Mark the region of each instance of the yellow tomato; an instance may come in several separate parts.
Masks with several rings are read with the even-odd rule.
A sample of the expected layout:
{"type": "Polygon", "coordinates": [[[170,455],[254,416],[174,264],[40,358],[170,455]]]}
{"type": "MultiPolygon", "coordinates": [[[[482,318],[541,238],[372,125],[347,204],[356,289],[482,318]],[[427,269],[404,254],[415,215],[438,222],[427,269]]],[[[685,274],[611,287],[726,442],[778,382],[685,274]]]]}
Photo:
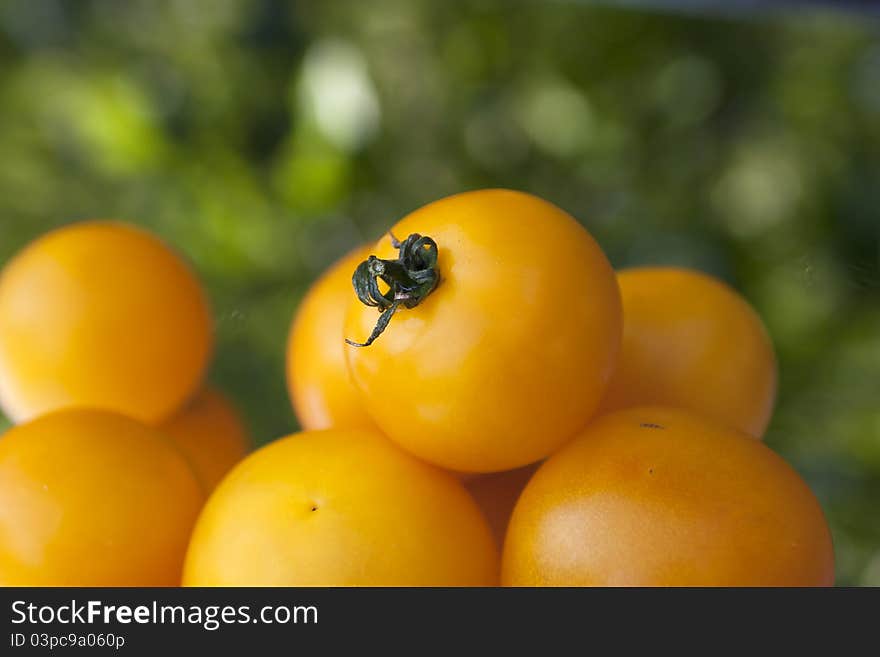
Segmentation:
{"type": "Polygon", "coordinates": [[[185,409],[161,427],[164,433],[171,437],[176,447],[187,457],[206,490],[213,490],[226,473],[246,455],[250,448],[251,439],[240,417],[230,401],[218,391],[208,387],[185,409]]]}
{"type": "Polygon", "coordinates": [[[184,262],[155,237],[131,226],[114,222],[83,222],[56,230],[35,241],[8,263],[0,275],[0,405],[10,417],[19,422],[62,407],[81,406],[113,410],[152,424],[169,416],[198,389],[212,346],[211,321],[204,293],[184,262]]]}
{"type": "Polygon", "coordinates": [[[625,410],[601,418],[540,468],[524,490],[513,513],[505,545],[502,580],[505,585],[764,586],[820,586],[833,584],[834,560],[830,533],[817,500],[795,471],[767,447],[747,435],[683,411],[658,406],[625,410]]]}
{"type": "Polygon", "coordinates": [[[742,297],[722,282],[700,272],[675,268],[637,268],[620,272],[618,277],[624,306],[624,331],[620,359],[602,406],[604,411],[649,404],[659,404],[691,409],[761,439],[770,420],[776,394],[777,370],[773,347],[760,318],[742,297]]]}
{"type": "Polygon", "coordinates": [[[497,583],[498,559],[489,529],[471,497],[454,477],[408,456],[378,434],[361,430],[331,430],[293,435],[260,449],[236,467],[223,481],[208,502],[195,528],[185,565],[184,584],[194,586],[289,586],[312,585],[349,586],[448,586],[491,585],[497,583]]]}
{"type": "MultiPolygon", "coordinates": [[[[569,215],[552,204],[528,194],[505,190],[484,190],[451,196],[414,211],[390,231],[401,240],[414,233],[433,238],[439,248],[440,284],[417,307],[399,310],[383,334],[369,347],[345,346],[348,365],[367,411],[386,435],[415,455],[449,469],[467,472],[490,472],[516,468],[546,457],[587,424],[601,399],[615,363],[621,332],[621,312],[618,286],[607,259],[587,231],[569,215]]],[[[345,323],[345,338],[362,341],[372,332],[379,314],[352,295],[345,323]]],[[[398,254],[387,236],[372,249],[381,259],[394,259],[398,254]]]]}
{"type": "Polygon", "coordinates": [[[178,586],[187,542],[203,500],[203,492],[187,461],[161,433],[115,413],[87,410],[61,410],[10,429],[0,440],[0,586],[178,586]]]}
{"type": "Polygon", "coordinates": [[[498,545],[502,546],[511,514],[519,496],[531,477],[537,469],[538,464],[532,464],[524,467],[509,471],[475,476],[464,481],[464,485],[474,498],[487,520],[498,545]]]}
{"type": "Polygon", "coordinates": [[[296,414],[302,427],[307,430],[335,428],[372,428],[374,424],[363,408],[347,369],[344,355],[343,322],[349,299],[353,296],[352,274],[359,263],[369,255],[368,248],[362,247],[335,263],[311,288],[301,303],[290,329],[287,352],[287,378],[289,394],[296,414]]]}

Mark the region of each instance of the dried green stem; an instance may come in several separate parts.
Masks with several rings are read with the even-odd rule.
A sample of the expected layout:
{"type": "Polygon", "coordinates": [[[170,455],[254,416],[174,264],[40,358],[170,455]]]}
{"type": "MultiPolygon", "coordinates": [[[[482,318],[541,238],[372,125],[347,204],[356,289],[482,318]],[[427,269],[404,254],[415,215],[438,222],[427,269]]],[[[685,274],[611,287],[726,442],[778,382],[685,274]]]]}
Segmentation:
{"type": "Polygon", "coordinates": [[[440,279],[438,264],[438,247],[432,238],[411,233],[402,243],[390,234],[392,245],[399,250],[398,258],[385,260],[372,255],[357,266],[352,278],[353,287],[360,301],[368,306],[377,308],[380,313],[376,326],[366,341],[361,343],[346,339],[347,344],[357,347],[366,347],[372,344],[386,329],[394,315],[400,307],[413,308],[423,301],[436,287],[440,279]],[[383,294],[379,288],[380,279],[390,288],[383,294]]]}

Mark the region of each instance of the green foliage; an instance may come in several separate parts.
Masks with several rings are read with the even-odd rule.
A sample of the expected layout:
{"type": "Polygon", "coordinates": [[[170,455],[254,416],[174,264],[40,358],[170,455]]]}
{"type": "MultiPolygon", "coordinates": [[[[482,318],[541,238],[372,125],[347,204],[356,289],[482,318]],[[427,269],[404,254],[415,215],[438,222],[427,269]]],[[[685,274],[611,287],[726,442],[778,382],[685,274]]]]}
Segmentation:
{"type": "Polygon", "coordinates": [[[733,282],[761,311],[776,342],[782,375],[778,410],[767,440],[805,475],[824,505],[834,530],[841,584],[880,584],[880,65],[879,24],[863,17],[802,11],[736,19],[646,13],[565,3],[401,0],[285,3],[236,0],[94,1],[6,0],[0,14],[0,262],[48,228],[86,217],[125,218],[156,231],[192,259],[213,295],[220,344],[213,378],[239,401],[261,443],[295,429],[284,387],[283,356],[288,322],[306,287],[331,260],[359,242],[375,238],[407,211],[449,193],[486,186],[516,187],[549,199],[581,218],[617,264],[675,263],[699,267],[733,282]]]}

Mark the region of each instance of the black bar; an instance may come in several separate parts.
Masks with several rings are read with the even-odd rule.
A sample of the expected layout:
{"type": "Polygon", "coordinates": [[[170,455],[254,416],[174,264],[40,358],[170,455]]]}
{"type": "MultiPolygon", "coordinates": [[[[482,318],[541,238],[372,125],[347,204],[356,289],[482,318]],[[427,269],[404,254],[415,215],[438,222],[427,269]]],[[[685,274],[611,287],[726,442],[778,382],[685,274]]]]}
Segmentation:
{"type": "Polygon", "coordinates": [[[840,655],[847,643],[858,641],[859,633],[873,643],[880,602],[880,589],[447,589],[0,589],[2,628],[0,654],[69,654],[71,649],[92,654],[154,654],[158,651],[222,650],[224,654],[338,654],[353,644],[368,649],[400,647],[417,656],[442,648],[446,654],[470,654],[476,639],[498,649],[507,644],[520,648],[527,639],[545,645],[539,654],[610,654],[603,646],[616,647],[612,654],[642,646],[657,649],[660,645],[703,646],[708,654],[738,644],[753,651],[769,636],[783,637],[788,647],[803,641],[815,651],[824,641],[840,655]],[[162,624],[155,622],[160,606],[185,608],[187,623],[175,612],[162,624]],[[75,649],[59,643],[63,637],[89,640],[94,644],[75,649]],[[89,601],[98,601],[96,616],[88,623],[89,601]],[[70,619],[78,607],[80,623],[59,623],[70,619]],[[235,610],[226,614],[234,622],[222,622],[223,607],[235,610]],[[714,647],[701,643],[705,635],[714,636],[714,647]],[[42,614],[45,621],[55,616],[54,622],[29,622],[42,614]],[[248,622],[240,613],[247,606],[248,622]]]}

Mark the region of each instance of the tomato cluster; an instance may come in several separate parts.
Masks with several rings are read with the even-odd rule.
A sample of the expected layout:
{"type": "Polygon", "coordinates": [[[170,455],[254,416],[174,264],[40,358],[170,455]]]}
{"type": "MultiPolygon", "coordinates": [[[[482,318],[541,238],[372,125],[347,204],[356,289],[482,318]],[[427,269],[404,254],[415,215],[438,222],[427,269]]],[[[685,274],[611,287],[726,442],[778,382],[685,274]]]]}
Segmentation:
{"type": "Polygon", "coordinates": [[[303,432],[275,441],[244,459],[248,439],[226,400],[201,384],[211,345],[208,307],[192,274],[156,239],[121,224],[89,223],[63,229],[34,243],[7,265],[0,279],[0,406],[21,423],[0,440],[0,583],[47,584],[321,585],[829,585],[835,576],[830,534],[815,497],[797,474],[761,441],[772,413],[777,377],[773,348],[759,317],[735,291],[705,274],[671,267],[615,271],[587,230],[563,210],[530,194],[484,189],[439,200],[406,216],[375,244],[362,246],[331,267],[308,292],[291,324],[287,353],[287,387],[303,432]]]}
{"type": "MultiPolygon", "coordinates": [[[[825,585],[833,583],[834,567],[830,534],[818,503],[798,475],[761,442],[776,398],[777,370],[772,344],[758,315],[736,291],[708,275],[680,268],[636,268],[615,273],[587,230],[560,209],[534,196],[505,190],[487,190],[448,197],[411,213],[374,245],[360,248],[329,270],[308,294],[291,328],[287,379],[295,409],[305,429],[375,429],[422,461],[455,472],[480,507],[502,553],[500,583],[514,585],[825,585]],[[370,347],[351,346],[373,332],[378,310],[352,295],[351,274],[368,253],[383,263],[394,263],[399,240],[411,235],[428,236],[437,244],[439,285],[415,307],[397,311],[370,347]]],[[[379,276],[379,293],[390,294],[395,281],[379,276]]]]}
{"type": "Polygon", "coordinates": [[[150,586],[179,584],[182,564],[193,525],[209,491],[248,450],[250,439],[230,401],[203,382],[212,349],[212,323],[205,293],[184,261],[156,237],[120,222],[88,221],[55,230],[32,243],[5,265],[0,277],[0,405],[7,416],[20,423],[0,438],[0,585],[41,585],[150,586]]]}

